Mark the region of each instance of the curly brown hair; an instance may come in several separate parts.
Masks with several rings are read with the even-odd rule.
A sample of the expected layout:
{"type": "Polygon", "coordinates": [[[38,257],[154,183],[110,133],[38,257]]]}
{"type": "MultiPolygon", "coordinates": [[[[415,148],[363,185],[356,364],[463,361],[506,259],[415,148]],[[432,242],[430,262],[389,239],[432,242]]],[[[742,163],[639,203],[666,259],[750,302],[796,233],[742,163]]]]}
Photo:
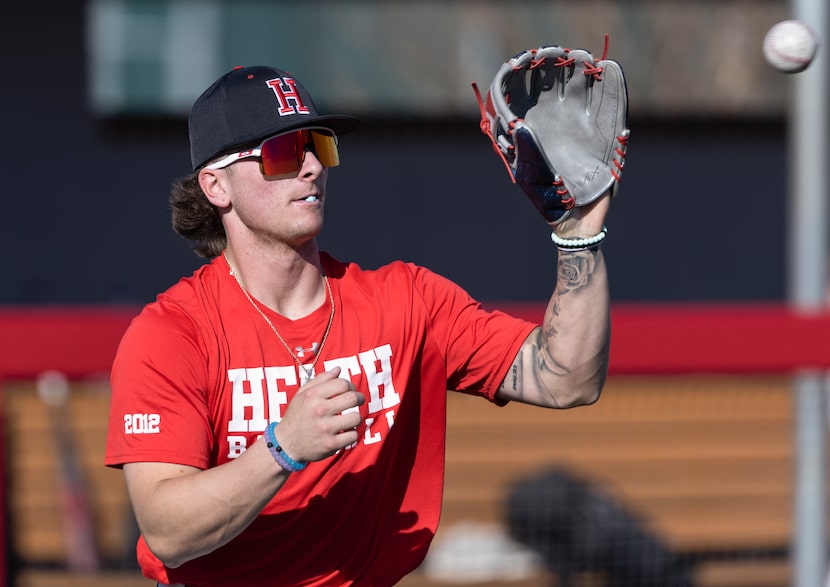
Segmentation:
{"type": "Polygon", "coordinates": [[[194,173],[173,181],[169,203],[172,211],[172,226],[178,234],[194,243],[194,252],[201,257],[211,259],[220,255],[227,245],[227,237],[218,210],[208,200],[201,188],[198,181],[198,173],[194,173]]]}

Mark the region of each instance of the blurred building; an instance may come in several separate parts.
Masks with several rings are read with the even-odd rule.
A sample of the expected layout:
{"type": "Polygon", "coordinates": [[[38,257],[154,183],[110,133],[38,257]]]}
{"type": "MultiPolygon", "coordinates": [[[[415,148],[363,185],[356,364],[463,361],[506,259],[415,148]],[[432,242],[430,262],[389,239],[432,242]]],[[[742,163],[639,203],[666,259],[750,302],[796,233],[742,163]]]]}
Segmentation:
{"type": "Polygon", "coordinates": [[[308,86],[321,109],[354,113],[365,120],[364,129],[341,140],[343,165],[330,174],[326,230],[320,244],[335,255],[370,267],[398,258],[423,264],[453,278],[482,300],[537,300],[548,296],[555,253],[545,225],[510,180],[478,128],[478,109],[470,82],[486,88],[500,63],[519,51],[548,43],[587,48],[599,56],[609,35],[609,56],[622,62],[630,87],[632,139],[620,196],[610,216],[607,251],[615,300],[778,300],[785,296],[786,110],[792,78],[769,68],[760,55],[763,36],[771,24],[788,17],[785,0],[595,0],[587,2],[369,1],[299,3],[279,1],[101,0],[55,4],[48,12],[16,3],[1,24],[6,88],[0,95],[5,121],[6,236],[11,250],[0,285],[0,304],[145,302],[202,263],[170,229],[167,196],[171,179],[190,172],[185,115],[195,97],[217,77],[237,64],[267,63],[292,71],[308,86]]]}

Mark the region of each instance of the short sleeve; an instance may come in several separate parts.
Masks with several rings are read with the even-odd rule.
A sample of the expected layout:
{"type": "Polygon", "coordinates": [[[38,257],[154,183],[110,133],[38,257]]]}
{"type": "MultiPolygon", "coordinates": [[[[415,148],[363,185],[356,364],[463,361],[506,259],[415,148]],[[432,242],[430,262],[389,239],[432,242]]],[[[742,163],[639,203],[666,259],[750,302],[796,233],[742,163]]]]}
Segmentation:
{"type": "Polygon", "coordinates": [[[422,296],[431,317],[431,327],[434,338],[441,347],[446,360],[448,388],[453,390],[483,395],[492,400],[517,354],[521,345],[537,324],[511,316],[503,312],[486,310],[462,288],[448,279],[423,268],[417,268],[415,286],[422,296]]]}
{"type": "Polygon", "coordinates": [[[203,468],[208,467],[212,441],[206,385],[206,350],[197,327],[185,313],[174,305],[157,302],[148,306],[133,321],[119,344],[111,374],[111,403],[105,462],[109,466],[120,466],[129,462],[167,462],[203,468]]]}

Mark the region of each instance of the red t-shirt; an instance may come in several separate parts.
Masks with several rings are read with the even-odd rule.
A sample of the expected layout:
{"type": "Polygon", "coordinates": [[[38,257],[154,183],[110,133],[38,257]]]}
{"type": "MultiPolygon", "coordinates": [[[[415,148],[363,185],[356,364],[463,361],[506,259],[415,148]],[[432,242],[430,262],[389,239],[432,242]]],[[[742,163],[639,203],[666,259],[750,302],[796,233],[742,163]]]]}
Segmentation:
{"type": "MultiPolygon", "coordinates": [[[[254,522],[227,545],[174,569],[165,568],[140,538],[136,551],[144,574],[153,580],[197,586],[391,586],[421,563],[437,528],[442,500],[447,388],[480,395],[492,400],[520,346],[535,325],[497,312],[486,312],[457,285],[423,268],[398,261],[373,271],[337,261],[324,253],[320,256],[332,287],[336,308],[333,324],[316,367],[318,373],[337,366],[368,399],[360,408],[363,419],[358,443],[291,476],[254,522]]],[[[121,341],[112,371],[112,400],[105,464],[114,467],[130,462],[168,462],[208,469],[234,459],[259,438],[270,421],[279,421],[301,382],[299,368],[263,318],[251,307],[221,255],[159,296],[134,319],[121,341]]],[[[310,363],[330,317],[329,300],[310,315],[293,321],[262,308],[300,359],[310,363]]]]}

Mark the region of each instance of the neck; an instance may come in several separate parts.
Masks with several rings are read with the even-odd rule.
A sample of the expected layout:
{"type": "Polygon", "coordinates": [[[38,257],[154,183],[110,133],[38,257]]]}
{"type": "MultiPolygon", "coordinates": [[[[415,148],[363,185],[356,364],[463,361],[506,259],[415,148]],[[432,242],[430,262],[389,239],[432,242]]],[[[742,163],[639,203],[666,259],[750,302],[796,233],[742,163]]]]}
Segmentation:
{"type": "Polygon", "coordinates": [[[310,314],[326,301],[327,293],[323,270],[316,245],[312,252],[302,255],[285,256],[241,254],[229,247],[224,252],[225,259],[239,284],[249,295],[268,308],[290,319],[298,319],[310,314]]]}

